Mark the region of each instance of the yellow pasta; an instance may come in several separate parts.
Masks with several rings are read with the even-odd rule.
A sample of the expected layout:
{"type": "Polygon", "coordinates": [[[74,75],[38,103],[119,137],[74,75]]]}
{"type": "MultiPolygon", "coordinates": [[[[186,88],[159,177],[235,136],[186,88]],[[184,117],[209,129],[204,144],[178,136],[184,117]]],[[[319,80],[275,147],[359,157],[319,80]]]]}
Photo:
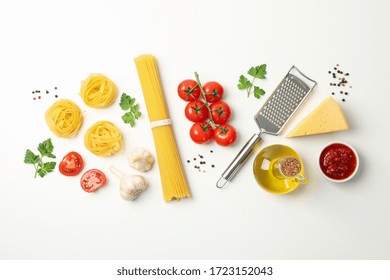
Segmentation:
{"type": "Polygon", "coordinates": [[[112,122],[106,121],[99,121],[90,127],[87,131],[84,137],[84,143],[86,148],[93,153],[98,156],[109,156],[122,149],[122,136],[120,131],[112,122]]]}
{"type": "Polygon", "coordinates": [[[135,58],[135,62],[143,92],[152,129],[157,155],[158,165],[159,165],[163,194],[165,201],[169,201],[175,199],[180,199],[186,197],[190,197],[190,193],[183,170],[182,165],[173,133],[170,123],[169,116],[161,86],[156,60],[154,56],[150,55],[142,55],[135,58]]]}
{"type": "Polygon", "coordinates": [[[101,74],[90,74],[86,80],[82,81],[81,85],[80,94],[83,100],[87,106],[94,108],[99,108],[106,107],[112,104],[116,98],[117,94],[117,88],[115,84],[111,80],[105,76],[101,74]]]}
{"type": "Polygon", "coordinates": [[[60,137],[67,138],[72,136],[76,134],[79,130],[81,126],[82,122],[82,113],[79,107],[75,103],[70,100],[66,99],[61,99],[53,104],[45,113],[45,119],[47,124],[52,132],[56,135],[60,137]]]}

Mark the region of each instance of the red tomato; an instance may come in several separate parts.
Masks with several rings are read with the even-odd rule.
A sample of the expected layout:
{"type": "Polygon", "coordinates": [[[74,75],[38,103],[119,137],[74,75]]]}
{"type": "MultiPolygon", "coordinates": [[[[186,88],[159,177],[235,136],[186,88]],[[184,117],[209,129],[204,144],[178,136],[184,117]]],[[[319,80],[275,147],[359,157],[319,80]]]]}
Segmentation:
{"type": "Polygon", "coordinates": [[[87,192],[93,192],[102,187],[106,184],[106,178],[105,174],[101,171],[97,169],[91,169],[87,171],[82,175],[80,182],[82,189],[87,192]]]}
{"type": "Polygon", "coordinates": [[[200,122],[193,124],[193,125],[190,130],[190,136],[192,140],[196,143],[201,144],[207,143],[212,139],[213,135],[213,128],[206,122],[200,122]]]}
{"type": "Polygon", "coordinates": [[[212,114],[212,118],[215,124],[222,124],[226,123],[229,119],[231,115],[231,111],[230,108],[227,103],[223,102],[221,102],[211,103],[210,107],[212,114]]]}
{"type": "Polygon", "coordinates": [[[195,80],[187,79],[188,80],[183,80],[179,85],[177,91],[178,89],[178,94],[180,97],[182,99],[186,101],[193,101],[199,98],[200,94],[200,88],[195,80]]]}
{"type": "Polygon", "coordinates": [[[222,86],[218,82],[212,81],[213,82],[208,82],[203,85],[203,89],[206,95],[206,101],[211,103],[218,102],[220,101],[224,93],[224,90],[222,86]]]}
{"type": "Polygon", "coordinates": [[[83,159],[79,153],[72,151],[65,155],[59,165],[59,170],[63,175],[68,176],[74,176],[80,173],[83,167],[83,159]]]}
{"type": "Polygon", "coordinates": [[[233,144],[236,141],[237,137],[236,130],[231,125],[227,124],[225,124],[218,126],[214,131],[214,139],[216,142],[218,144],[222,146],[229,146],[233,144]]]}
{"type": "Polygon", "coordinates": [[[206,106],[202,101],[198,100],[196,100],[188,103],[185,108],[185,115],[187,119],[193,122],[201,122],[208,118],[209,115],[208,110],[206,106]]]}

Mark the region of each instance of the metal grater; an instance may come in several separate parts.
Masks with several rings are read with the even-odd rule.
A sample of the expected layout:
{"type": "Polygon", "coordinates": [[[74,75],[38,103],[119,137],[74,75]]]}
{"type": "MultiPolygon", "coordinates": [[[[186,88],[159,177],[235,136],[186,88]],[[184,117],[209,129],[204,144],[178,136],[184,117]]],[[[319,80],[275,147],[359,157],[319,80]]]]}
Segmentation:
{"type": "Polygon", "coordinates": [[[247,142],[236,157],[222,175],[217,184],[217,188],[222,188],[228,181],[232,180],[234,176],[246,161],[254,150],[258,147],[263,133],[274,135],[278,135],[282,130],[288,121],[304,101],[309,94],[315,87],[317,83],[306,76],[296,67],[293,65],[285,77],[280,83],[266,102],[254,117],[260,131],[259,133],[255,133],[247,142]]]}

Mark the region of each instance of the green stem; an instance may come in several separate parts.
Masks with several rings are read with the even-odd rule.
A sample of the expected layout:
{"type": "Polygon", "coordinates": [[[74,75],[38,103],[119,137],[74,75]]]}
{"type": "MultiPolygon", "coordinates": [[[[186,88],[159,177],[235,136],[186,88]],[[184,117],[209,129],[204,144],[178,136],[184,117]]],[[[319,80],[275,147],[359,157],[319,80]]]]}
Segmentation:
{"type": "Polygon", "coordinates": [[[35,179],[38,173],[38,169],[36,164],[34,164],[35,171],[34,178],[35,179]]]}
{"type": "Polygon", "coordinates": [[[255,77],[253,77],[251,84],[251,85],[247,90],[247,95],[248,99],[251,93],[251,91],[253,87],[253,82],[254,84],[255,77]]]}
{"type": "Polygon", "coordinates": [[[43,161],[42,157],[43,159],[43,156],[39,156],[39,162],[35,164],[34,165],[35,171],[34,178],[36,178],[38,173],[38,171],[40,168],[41,170],[44,164],[43,161]]]}
{"type": "Polygon", "coordinates": [[[200,81],[199,76],[197,72],[195,72],[195,76],[197,83],[199,86],[202,96],[204,100],[204,103],[206,106],[210,116],[210,121],[212,124],[214,128],[219,127],[214,121],[212,117],[212,110],[210,108],[209,104],[206,99],[206,94],[203,89],[202,85],[200,81]]]}

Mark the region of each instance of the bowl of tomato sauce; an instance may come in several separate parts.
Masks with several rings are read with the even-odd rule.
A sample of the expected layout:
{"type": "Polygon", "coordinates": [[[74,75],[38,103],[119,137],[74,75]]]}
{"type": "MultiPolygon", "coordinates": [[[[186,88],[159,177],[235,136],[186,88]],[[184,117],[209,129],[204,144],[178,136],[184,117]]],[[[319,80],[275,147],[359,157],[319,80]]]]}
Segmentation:
{"type": "Polygon", "coordinates": [[[321,152],[319,158],[319,167],[321,172],[324,176],[326,178],[333,182],[344,182],[350,180],[356,173],[358,169],[359,165],[359,158],[357,153],[353,147],[345,143],[341,142],[333,142],[324,147],[324,148],[321,152]]]}

